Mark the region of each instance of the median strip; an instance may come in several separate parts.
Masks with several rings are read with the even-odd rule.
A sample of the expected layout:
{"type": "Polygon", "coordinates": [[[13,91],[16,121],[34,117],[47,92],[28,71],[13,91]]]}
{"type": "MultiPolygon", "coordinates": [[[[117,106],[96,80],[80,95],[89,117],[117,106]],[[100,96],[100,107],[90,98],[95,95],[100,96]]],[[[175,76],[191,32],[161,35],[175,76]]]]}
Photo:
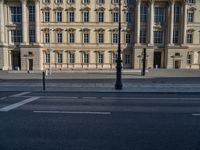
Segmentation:
{"type": "Polygon", "coordinates": [[[100,115],[111,115],[111,112],[81,112],[67,111],[32,111],[35,113],[39,113],[54,114],[85,114],[100,115]]]}

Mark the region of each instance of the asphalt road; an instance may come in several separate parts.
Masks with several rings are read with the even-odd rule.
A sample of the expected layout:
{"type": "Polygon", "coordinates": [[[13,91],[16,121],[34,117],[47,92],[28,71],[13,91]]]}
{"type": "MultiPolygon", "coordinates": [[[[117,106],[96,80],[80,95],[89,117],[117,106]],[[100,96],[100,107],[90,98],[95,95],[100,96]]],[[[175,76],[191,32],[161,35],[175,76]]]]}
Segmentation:
{"type": "Polygon", "coordinates": [[[49,92],[45,93],[35,92],[0,92],[0,150],[200,150],[200,93],[123,93],[81,92],[83,93],[73,92],[49,92]]]}

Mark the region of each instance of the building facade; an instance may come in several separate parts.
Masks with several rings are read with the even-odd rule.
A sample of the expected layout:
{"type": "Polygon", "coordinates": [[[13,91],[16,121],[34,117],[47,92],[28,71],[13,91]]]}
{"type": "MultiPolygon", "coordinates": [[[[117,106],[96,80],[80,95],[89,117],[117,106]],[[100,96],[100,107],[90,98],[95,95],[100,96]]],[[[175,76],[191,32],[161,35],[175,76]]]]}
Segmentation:
{"type": "MultiPolygon", "coordinates": [[[[81,69],[115,69],[117,54],[118,32],[119,11],[118,0],[0,0],[0,69],[5,70],[46,70],[50,68],[54,70],[81,69]]],[[[121,17],[122,26],[121,35],[123,68],[130,69],[140,69],[142,65],[143,48],[147,48],[147,59],[146,64],[147,68],[189,68],[200,69],[200,0],[121,0],[122,4],[121,17]]]]}

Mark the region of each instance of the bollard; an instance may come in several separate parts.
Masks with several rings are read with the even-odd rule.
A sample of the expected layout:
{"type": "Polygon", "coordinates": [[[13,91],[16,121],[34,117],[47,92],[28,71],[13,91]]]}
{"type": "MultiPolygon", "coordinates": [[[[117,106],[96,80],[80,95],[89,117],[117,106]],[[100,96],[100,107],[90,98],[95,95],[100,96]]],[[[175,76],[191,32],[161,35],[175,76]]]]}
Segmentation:
{"type": "Polygon", "coordinates": [[[46,89],[45,80],[45,73],[44,70],[42,76],[43,74],[43,91],[44,93],[46,89]]]}
{"type": "Polygon", "coordinates": [[[146,48],[144,48],[143,55],[143,60],[142,58],[143,62],[143,66],[141,75],[144,76],[145,76],[146,71],[145,73],[146,69],[146,48]]]}

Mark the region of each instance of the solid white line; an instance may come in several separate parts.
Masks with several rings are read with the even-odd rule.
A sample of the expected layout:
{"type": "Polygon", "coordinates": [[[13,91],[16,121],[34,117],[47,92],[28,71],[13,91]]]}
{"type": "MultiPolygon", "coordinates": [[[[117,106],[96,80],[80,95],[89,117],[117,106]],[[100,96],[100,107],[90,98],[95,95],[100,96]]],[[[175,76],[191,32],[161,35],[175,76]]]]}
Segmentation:
{"type": "Polygon", "coordinates": [[[45,113],[49,114],[47,113],[56,114],[86,114],[101,115],[111,115],[111,112],[80,112],[66,111],[32,111],[35,113],[45,113]]]}
{"type": "Polygon", "coordinates": [[[13,95],[9,96],[11,97],[18,97],[28,94],[32,93],[30,92],[23,92],[13,95]]]}
{"type": "Polygon", "coordinates": [[[9,106],[4,107],[0,109],[0,112],[7,112],[11,110],[19,107],[26,104],[36,100],[40,98],[41,97],[32,97],[30,98],[29,98],[17,103],[9,105],[9,106]]]}
{"type": "Polygon", "coordinates": [[[200,116],[200,114],[191,114],[194,116],[200,116]]]}

